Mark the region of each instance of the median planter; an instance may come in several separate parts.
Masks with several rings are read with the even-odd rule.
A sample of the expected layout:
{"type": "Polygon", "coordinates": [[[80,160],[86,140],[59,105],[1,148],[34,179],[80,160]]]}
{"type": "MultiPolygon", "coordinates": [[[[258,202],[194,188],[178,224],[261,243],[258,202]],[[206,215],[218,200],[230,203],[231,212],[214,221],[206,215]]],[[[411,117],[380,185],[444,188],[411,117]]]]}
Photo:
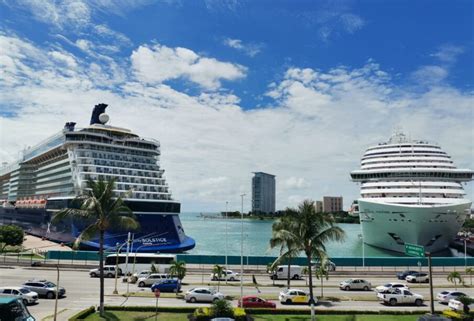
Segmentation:
{"type": "Polygon", "coordinates": [[[95,307],[91,306],[91,307],[81,311],[70,318],[69,317],[69,321],[78,321],[86,319],[88,316],[94,313],[95,313],[95,307]]]}

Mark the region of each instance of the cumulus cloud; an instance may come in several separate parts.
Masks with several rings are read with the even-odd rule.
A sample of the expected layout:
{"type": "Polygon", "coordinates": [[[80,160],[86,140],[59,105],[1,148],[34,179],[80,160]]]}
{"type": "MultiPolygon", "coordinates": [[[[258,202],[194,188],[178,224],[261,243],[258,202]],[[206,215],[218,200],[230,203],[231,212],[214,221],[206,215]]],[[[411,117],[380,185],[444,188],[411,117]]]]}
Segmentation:
{"type": "MultiPolygon", "coordinates": [[[[145,49],[152,58],[138,70],[150,67],[162,59],[178,68],[179,72],[167,69],[156,78],[130,77],[138,65],[116,65],[123,77],[111,85],[96,77],[108,69],[59,48],[42,48],[18,37],[2,35],[0,56],[1,70],[7,77],[0,78],[2,89],[2,112],[0,116],[0,161],[12,161],[25,146],[32,145],[60,130],[66,121],[76,121],[79,126],[87,126],[92,106],[102,101],[109,104],[110,124],[131,129],[142,136],[159,139],[161,143],[161,164],[174,196],[183,203],[183,211],[223,210],[227,200],[231,211],[240,209],[240,193],[250,194],[252,172],[262,169],[277,176],[277,209],[293,206],[305,198],[319,199],[325,195],[343,195],[347,207],[359,194],[359,187],[350,181],[349,172],[360,166],[360,157],[368,146],[388,140],[393,128],[401,126],[410,137],[438,142],[460,168],[473,168],[472,92],[460,90],[441,82],[420,91],[414,91],[391,80],[391,75],[372,60],[357,68],[338,66],[323,70],[291,67],[268,87],[268,94],[275,99],[264,108],[245,110],[240,106],[239,97],[225,91],[189,93],[177,90],[162,81],[181,77],[191,80],[190,66],[198,64],[203,57],[189,49],[142,45],[134,51],[134,55],[145,49]],[[73,58],[77,66],[70,74],[64,74],[64,66],[56,60],[73,58]],[[5,109],[13,110],[13,115],[5,116],[5,109]]],[[[209,83],[225,79],[213,74],[209,83]]],[[[467,194],[472,200],[472,187],[467,186],[467,194]]],[[[250,200],[246,198],[245,210],[250,209],[250,200]]]]}
{"type": "Polygon", "coordinates": [[[189,49],[180,47],[172,48],[163,45],[157,44],[153,46],[142,45],[132,53],[131,59],[132,63],[132,67],[137,78],[141,81],[150,84],[158,84],[168,80],[183,78],[197,84],[206,89],[214,90],[220,88],[222,80],[237,80],[246,76],[247,67],[227,62],[221,62],[216,59],[201,56],[189,49]]]}
{"type": "Polygon", "coordinates": [[[423,66],[417,69],[412,75],[415,81],[425,85],[430,85],[437,84],[446,79],[448,75],[448,71],[444,67],[433,65],[428,66],[423,66]]]}
{"type": "Polygon", "coordinates": [[[248,43],[243,43],[241,39],[237,39],[225,38],[223,42],[226,46],[230,47],[242,52],[247,55],[251,57],[253,57],[260,53],[261,49],[263,46],[262,44],[248,43]]]}

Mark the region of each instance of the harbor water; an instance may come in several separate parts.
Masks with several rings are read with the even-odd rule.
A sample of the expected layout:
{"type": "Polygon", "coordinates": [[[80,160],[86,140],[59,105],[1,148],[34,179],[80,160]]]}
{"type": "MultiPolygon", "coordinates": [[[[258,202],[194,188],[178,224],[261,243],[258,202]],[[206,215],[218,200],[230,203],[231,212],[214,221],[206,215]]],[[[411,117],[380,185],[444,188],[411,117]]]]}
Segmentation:
{"type": "MultiPolygon", "coordinates": [[[[214,217],[203,216],[199,213],[181,213],[180,216],[186,234],[194,238],[196,242],[196,247],[187,253],[201,255],[226,255],[226,233],[227,235],[227,255],[240,255],[241,247],[241,219],[230,219],[218,218],[216,213],[214,217]]],[[[271,237],[273,220],[243,219],[244,256],[278,256],[279,249],[269,249],[269,241],[271,237]]],[[[359,224],[337,224],[344,230],[346,234],[345,240],[341,243],[337,242],[329,242],[327,245],[327,251],[330,257],[363,257],[361,232],[359,224]]],[[[403,254],[384,250],[367,245],[364,245],[364,257],[389,257],[404,256],[403,254]]],[[[449,249],[434,255],[446,257],[464,255],[453,249],[449,249]]]]}

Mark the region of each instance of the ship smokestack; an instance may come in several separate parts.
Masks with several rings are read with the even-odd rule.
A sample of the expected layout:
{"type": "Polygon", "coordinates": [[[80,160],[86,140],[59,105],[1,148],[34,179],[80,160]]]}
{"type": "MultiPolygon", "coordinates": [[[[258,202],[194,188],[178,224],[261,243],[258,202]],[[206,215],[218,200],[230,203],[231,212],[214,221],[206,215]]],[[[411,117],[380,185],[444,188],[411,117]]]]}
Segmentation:
{"type": "Polygon", "coordinates": [[[99,118],[100,115],[104,113],[108,105],[106,104],[100,103],[102,104],[95,105],[94,109],[93,110],[91,118],[90,125],[97,124],[102,124],[102,123],[99,118]]]}

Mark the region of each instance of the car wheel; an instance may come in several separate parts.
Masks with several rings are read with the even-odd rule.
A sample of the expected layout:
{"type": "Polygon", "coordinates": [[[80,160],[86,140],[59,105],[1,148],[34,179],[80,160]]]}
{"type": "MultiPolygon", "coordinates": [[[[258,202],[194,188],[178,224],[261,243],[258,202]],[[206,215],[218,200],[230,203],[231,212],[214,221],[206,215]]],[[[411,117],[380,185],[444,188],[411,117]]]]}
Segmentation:
{"type": "Polygon", "coordinates": [[[215,298],[212,300],[215,304],[215,302],[219,301],[219,298],[215,298]]]}
{"type": "Polygon", "coordinates": [[[299,274],[298,276],[297,274],[293,276],[294,281],[295,280],[299,280],[300,279],[299,274]]]}
{"type": "Polygon", "coordinates": [[[349,285],[348,287],[347,285],[344,289],[345,291],[349,291],[350,289],[349,285]]]}
{"type": "Polygon", "coordinates": [[[112,278],[115,276],[111,273],[109,273],[108,272],[107,277],[112,278]]]}
{"type": "Polygon", "coordinates": [[[429,283],[429,279],[427,279],[426,278],[425,283],[429,283]]]}
{"type": "Polygon", "coordinates": [[[191,297],[189,300],[189,302],[193,303],[197,303],[195,302],[197,301],[195,297],[191,297]]]}
{"type": "Polygon", "coordinates": [[[28,305],[28,300],[26,299],[21,300],[23,301],[23,303],[25,306],[28,305]]]}
{"type": "Polygon", "coordinates": [[[415,302],[416,307],[417,306],[421,306],[423,302],[421,299],[416,299],[415,302]]]}
{"type": "Polygon", "coordinates": [[[292,300],[290,299],[288,299],[284,302],[287,304],[292,304],[292,300]]]}
{"type": "Polygon", "coordinates": [[[389,304],[392,306],[395,306],[397,304],[397,300],[394,298],[393,298],[389,300],[389,304]]]}
{"type": "Polygon", "coordinates": [[[46,295],[46,296],[48,299],[52,299],[55,298],[55,294],[52,292],[48,292],[46,295]]]}
{"type": "Polygon", "coordinates": [[[138,286],[140,287],[144,287],[145,285],[146,284],[142,281],[140,282],[139,282],[138,286]]]}
{"type": "Polygon", "coordinates": [[[369,287],[368,286],[364,286],[363,290],[365,291],[369,291],[369,287]]]}
{"type": "Polygon", "coordinates": [[[91,277],[97,277],[97,274],[95,273],[91,273],[91,277]]]}
{"type": "Polygon", "coordinates": [[[235,278],[234,277],[230,277],[229,280],[231,281],[235,281],[235,278]]]}

